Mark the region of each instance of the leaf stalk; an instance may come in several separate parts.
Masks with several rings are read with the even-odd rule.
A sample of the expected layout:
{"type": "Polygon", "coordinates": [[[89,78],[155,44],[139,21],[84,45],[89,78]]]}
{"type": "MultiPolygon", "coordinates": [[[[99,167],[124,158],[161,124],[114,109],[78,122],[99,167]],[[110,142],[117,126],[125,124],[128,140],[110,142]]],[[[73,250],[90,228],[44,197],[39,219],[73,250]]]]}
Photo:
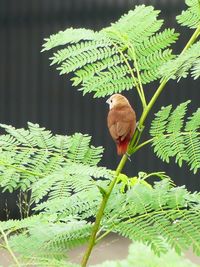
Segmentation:
{"type": "Polygon", "coordinates": [[[12,250],[9,244],[7,236],[1,227],[0,226],[0,231],[4,240],[5,244],[5,245],[2,246],[6,249],[7,249],[7,250],[10,254],[13,259],[14,263],[15,261],[16,266],[20,267],[21,266],[18,260],[12,250]]]}
{"type": "MultiPolygon", "coordinates": [[[[116,170],[114,178],[109,185],[107,190],[107,194],[105,194],[103,198],[96,216],[96,218],[89,241],[88,246],[83,257],[81,265],[82,267],[86,267],[88,261],[93,248],[95,246],[97,233],[99,229],[100,223],[103,216],[106,205],[114,187],[117,181],[118,176],[121,172],[123,169],[128,158],[127,155],[124,155],[121,160],[116,170]]],[[[137,144],[141,136],[139,129],[141,129],[144,127],[144,123],[150,111],[163,90],[169,79],[164,78],[160,84],[150,101],[143,111],[139,121],[138,126],[129,145],[127,153],[133,152],[131,154],[135,153],[138,149],[137,148],[137,144]]],[[[195,31],[189,40],[184,48],[181,53],[184,53],[196,40],[199,37],[200,33],[200,25],[195,31]]],[[[141,91],[139,90],[138,92],[140,96],[140,97],[142,101],[141,95],[141,91]]],[[[132,72],[133,76],[135,75],[132,72]]]]}

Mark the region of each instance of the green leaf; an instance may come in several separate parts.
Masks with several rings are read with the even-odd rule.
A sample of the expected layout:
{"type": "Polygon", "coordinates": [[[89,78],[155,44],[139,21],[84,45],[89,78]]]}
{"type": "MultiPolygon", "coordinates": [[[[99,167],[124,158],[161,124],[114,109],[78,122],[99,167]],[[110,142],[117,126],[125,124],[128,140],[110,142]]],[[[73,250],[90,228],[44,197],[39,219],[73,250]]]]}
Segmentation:
{"type": "Polygon", "coordinates": [[[182,26],[186,26],[190,28],[197,28],[200,24],[200,1],[198,0],[187,0],[185,1],[188,8],[189,9],[182,11],[181,15],[178,15],[177,18],[178,23],[182,25],[182,26]]]}
{"type": "Polygon", "coordinates": [[[172,51],[168,47],[177,40],[178,34],[172,29],[167,29],[161,32],[159,31],[164,21],[158,18],[159,12],[151,6],[140,5],[131,10],[120,18],[117,22],[111,24],[111,26],[104,28],[98,32],[85,29],[73,29],[71,28],[53,35],[48,38],[43,46],[45,51],[56,47],[57,49],[51,58],[52,64],[57,64],[57,69],[63,74],[74,73],[72,79],[74,87],[80,85],[79,89],[84,93],[93,93],[95,97],[102,97],[115,93],[119,93],[125,90],[130,90],[138,86],[139,78],[144,85],[162,77],[159,72],[162,65],[173,58],[172,51]],[[136,74],[136,64],[140,75],[136,74]],[[64,46],[60,50],[59,45],[64,46]]]}
{"type": "Polygon", "coordinates": [[[102,156],[103,148],[90,145],[91,141],[90,136],[77,133],[71,136],[54,135],[49,131],[36,124],[28,123],[28,129],[15,129],[14,127],[6,125],[0,125],[8,134],[0,136],[1,153],[0,154],[0,185],[3,190],[8,190],[11,192],[19,188],[23,191],[29,190],[31,187],[33,193],[32,200],[39,201],[48,193],[53,197],[61,197],[69,195],[71,191],[77,192],[84,189],[85,190],[96,186],[96,180],[103,178],[110,179],[110,172],[105,168],[97,166],[102,156]]]}
{"type": "Polygon", "coordinates": [[[169,163],[171,157],[175,157],[176,163],[181,167],[184,161],[190,166],[190,170],[196,174],[200,167],[200,135],[198,131],[200,127],[200,111],[199,109],[189,117],[183,130],[185,114],[187,110],[187,106],[191,101],[186,101],[178,106],[174,111],[171,111],[171,106],[163,107],[160,111],[155,114],[155,118],[152,122],[151,126],[150,133],[153,138],[154,151],[158,157],[165,161],[169,163]]]}
{"type": "Polygon", "coordinates": [[[200,196],[199,194],[193,194],[187,191],[185,187],[173,187],[169,179],[165,179],[155,183],[152,189],[140,183],[135,184],[134,186],[126,190],[125,194],[120,189],[120,184],[116,186],[116,187],[111,195],[106,208],[105,215],[102,224],[102,229],[108,232],[111,231],[117,232],[122,235],[134,241],[139,241],[150,246],[156,254],[166,253],[169,250],[165,247],[166,242],[180,254],[182,252],[194,245],[194,251],[198,256],[200,253],[200,241],[199,230],[200,214],[199,210],[200,196]]]}
{"type": "Polygon", "coordinates": [[[192,74],[196,79],[198,76],[198,68],[200,56],[200,41],[198,41],[195,43],[188,49],[176,57],[176,58],[169,61],[163,65],[160,69],[160,73],[164,78],[169,79],[177,79],[178,81],[182,78],[186,78],[188,75],[190,70],[192,69],[192,74]]]}
{"type": "Polygon", "coordinates": [[[191,73],[192,71],[192,75],[194,79],[198,79],[200,75],[200,59],[198,59],[193,65],[193,67],[191,73]]]}

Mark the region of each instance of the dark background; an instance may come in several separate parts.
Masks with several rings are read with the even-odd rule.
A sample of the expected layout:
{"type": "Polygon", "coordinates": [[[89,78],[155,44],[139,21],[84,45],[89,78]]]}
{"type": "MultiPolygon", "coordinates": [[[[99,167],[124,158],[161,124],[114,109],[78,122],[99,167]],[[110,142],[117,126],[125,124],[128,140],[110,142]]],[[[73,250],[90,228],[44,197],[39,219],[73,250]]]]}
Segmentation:
{"type": "MultiPolygon", "coordinates": [[[[131,0],[29,0],[0,0],[0,122],[12,125],[16,127],[26,127],[27,121],[37,123],[59,134],[71,134],[75,132],[87,133],[92,135],[92,144],[105,146],[105,153],[101,164],[114,169],[117,165],[120,158],[116,156],[115,146],[108,133],[106,123],[108,108],[104,99],[93,99],[92,95],[86,95],[85,97],[72,86],[68,76],[60,76],[54,67],[49,67],[49,58],[51,53],[40,53],[44,38],[58,31],[71,27],[83,27],[98,30],[116,20],[135,5],[143,3],[153,5],[158,9],[162,10],[160,17],[165,19],[165,27],[175,27],[181,34],[180,41],[174,46],[175,52],[180,52],[192,34],[192,30],[177,25],[175,18],[185,7],[183,0],[136,1],[131,0]]],[[[200,186],[198,174],[194,176],[189,172],[188,167],[184,165],[181,169],[173,163],[169,165],[162,162],[154,156],[152,148],[148,147],[136,154],[132,161],[127,163],[124,171],[130,175],[135,175],[139,170],[148,172],[162,170],[172,177],[178,185],[186,185],[189,190],[199,190],[200,186]]],[[[173,103],[174,106],[191,98],[190,112],[195,111],[198,106],[200,97],[199,88],[200,83],[189,78],[185,80],[181,80],[178,84],[174,81],[169,83],[154,107],[147,121],[144,137],[148,138],[148,128],[153,114],[163,105],[173,103]]],[[[7,199],[8,206],[11,210],[10,217],[18,216],[16,205],[16,196],[8,194],[0,194],[0,218],[5,218],[5,199],[7,199]]],[[[124,93],[134,107],[139,117],[141,112],[137,95],[134,90],[124,93]]],[[[148,84],[145,88],[149,98],[155,90],[156,84],[148,84]]]]}

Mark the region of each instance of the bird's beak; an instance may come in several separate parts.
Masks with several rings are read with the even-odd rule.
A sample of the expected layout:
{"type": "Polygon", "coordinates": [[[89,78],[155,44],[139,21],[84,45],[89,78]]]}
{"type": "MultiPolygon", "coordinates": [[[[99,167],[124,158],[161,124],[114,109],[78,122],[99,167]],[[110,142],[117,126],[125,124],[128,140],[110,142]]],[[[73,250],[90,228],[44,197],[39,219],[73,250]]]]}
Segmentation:
{"type": "Polygon", "coordinates": [[[111,98],[107,99],[106,103],[109,104],[110,103],[110,99],[111,98]]]}

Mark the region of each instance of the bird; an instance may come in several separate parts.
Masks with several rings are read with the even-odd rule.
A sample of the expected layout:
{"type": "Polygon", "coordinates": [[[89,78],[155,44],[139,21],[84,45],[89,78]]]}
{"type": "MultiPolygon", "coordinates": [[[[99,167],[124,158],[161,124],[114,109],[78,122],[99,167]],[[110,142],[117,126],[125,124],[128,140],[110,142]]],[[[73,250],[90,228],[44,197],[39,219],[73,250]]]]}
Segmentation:
{"type": "Polygon", "coordinates": [[[120,94],[114,94],[105,102],[110,105],[109,106],[109,110],[107,118],[107,125],[111,136],[115,142],[116,144],[117,150],[117,154],[120,155],[126,154],[127,152],[128,145],[135,131],[136,127],[136,115],[134,110],[131,106],[127,98],[120,94]]]}

